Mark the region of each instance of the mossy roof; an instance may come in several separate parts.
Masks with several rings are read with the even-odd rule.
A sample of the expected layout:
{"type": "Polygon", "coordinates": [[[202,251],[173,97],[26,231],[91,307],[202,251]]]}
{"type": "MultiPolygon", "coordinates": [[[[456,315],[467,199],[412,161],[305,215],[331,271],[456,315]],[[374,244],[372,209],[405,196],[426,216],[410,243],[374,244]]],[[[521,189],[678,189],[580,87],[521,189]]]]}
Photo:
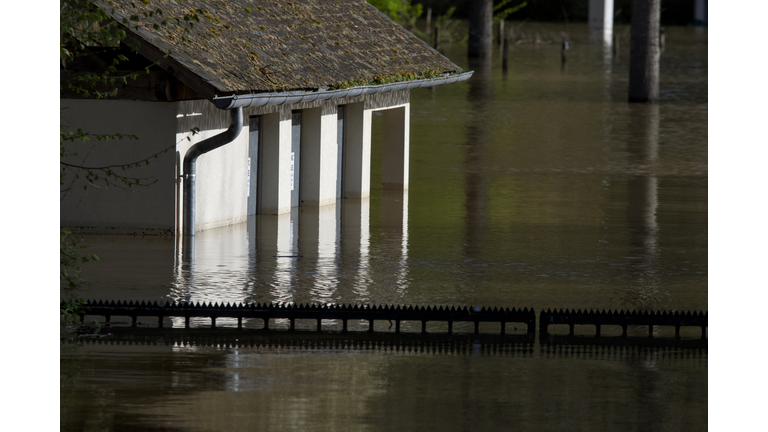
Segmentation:
{"type": "Polygon", "coordinates": [[[285,91],[312,90],[336,86],[345,81],[404,73],[417,75],[427,69],[443,73],[459,72],[460,68],[363,0],[270,0],[107,0],[98,2],[128,33],[127,43],[138,42],[141,47],[140,52],[152,60],[206,97],[222,95],[285,91]],[[196,15],[199,21],[183,19],[196,15]],[[161,56],[170,52],[166,59],[161,56]]]}

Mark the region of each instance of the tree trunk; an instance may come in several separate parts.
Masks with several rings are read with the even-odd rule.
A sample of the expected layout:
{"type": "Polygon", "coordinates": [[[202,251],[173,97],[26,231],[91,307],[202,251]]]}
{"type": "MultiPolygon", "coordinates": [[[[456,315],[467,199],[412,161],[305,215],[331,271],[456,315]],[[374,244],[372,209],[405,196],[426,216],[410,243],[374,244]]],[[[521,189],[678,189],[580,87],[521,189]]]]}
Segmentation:
{"type": "Polygon", "coordinates": [[[629,90],[629,102],[650,103],[657,103],[659,98],[659,66],[660,50],[659,43],[660,21],[660,0],[632,0],[630,57],[629,90]]]}
{"type": "Polygon", "coordinates": [[[484,58],[492,56],[492,44],[493,30],[492,25],[493,17],[492,12],[493,4],[493,0],[473,0],[470,15],[468,49],[468,57],[484,58]]]}

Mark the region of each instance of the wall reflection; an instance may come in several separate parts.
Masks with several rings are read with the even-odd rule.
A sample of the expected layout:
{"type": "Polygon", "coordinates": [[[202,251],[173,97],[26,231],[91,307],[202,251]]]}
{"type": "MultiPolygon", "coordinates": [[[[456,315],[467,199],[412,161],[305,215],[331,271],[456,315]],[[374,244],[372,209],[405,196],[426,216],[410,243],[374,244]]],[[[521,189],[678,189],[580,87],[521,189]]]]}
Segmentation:
{"type": "Polygon", "coordinates": [[[464,160],[465,185],[464,190],[465,208],[464,251],[465,259],[479,259],[485,246],[484,236],[487,224],[489,195],[488,188],[488,174],[487,165],[490,122],[492,118],[490,104],[493,98],[492,65],[490,59],[470,59],[470,68],[475,71],[472,79],[468,81],[469,87],[468,100],[470,111],[467,121],[464,160]]]}
{"type": "Polygon", "coordinates": [[[381,234],[388,245],[387,249],[392,252],[391,258],[394,265],[394,290],[392,294],[398,303],[403,303],[409,287],[408,270],[408,190],[381,190],[381,234]]]}
{"type": "Polygon", "coordinates": [[[308,301],[312,303],[336,303],[339,297],[337,293],[338,287],[337,245],[339,240],[336,205],[319,207],[306,207],[301,209],[300,236],[299,251],[302,257],[296,261],[298,266],[298,283],[300,287],[309,287],[308,301]]]}
{"type": "Polygon", "coordinates": [[[370,197],[359,199],[344,199],[341,204],[340,213],[340,239],[337,257],[338,261],[352,262],[357,264],[352,268],[351,283],[342,284],[340,292],[346,298],[351,297],[357,299],[362,303],[368,303],[371,299],[369,288],[373,282],[370,277],[370,197]]]}
{"type": "Polygon", "coordinates": [[[298,249],[298,230],[297,212],[278,215],[260,215],[256,216],[257,226],[257,253],[259,257],[256,268],[251,270],[260,282],[259,286],[264,287],[266,282],[269,300],[275,302],[291,302],[295,301],[296,263],[296,256],[300,255],[298,249]]]}
{"type": "MultiPolygon", "coordinates": [[[[371,237],[370,198],[341,200],[338,205],[300,208],[291,214],[250,216],[247,223],[199,232],[191,248],[178,251],[170,297],[175,301],[212,302],[341,303],[369,303],[372,298],[370,287],[376,285],[375,280],[390,278],[394,289],[390,292],[375,294],[391,298],[393,302],[404,297],[409,287],[408,262],[408,191],[386,190],[381,195],[381,236],[384,240],[383,250],[387,264],[385,274],[372,275],[370,259],[371,237]]],[[[193,320],[192,325],[208,325],[209,320],[193,320]]],[[[174,327],[184,327],[184,320],[174,320],[174,327]]],[[[236,323],[220,322],[216,326],[236,323]]]]}
{"type": "MultiPolygon", "coordinates": [[[[251,241],[245,224],[202,231],[196,235],[194,241],[186,242],[182,241],[182,249],[180,253],[177,246],[174,277],[169,296],[172,300],[179,301],[197,302],[239,303],[246,302],[249,296],[247,287],[243,287],[241,279],[232,275],[247,274],[253,258],[249,253],[251,241]]],[[[217,326],[227,326],[236,325],[236,319],[217,319],[217,326]]],[[[173,317],[172,322],[173,327],[184,327],[185,323],[183,318],[173,317]]],[[[190,324],[195,325],[211,322],[209,319],[193,319],[190,324]]]]}

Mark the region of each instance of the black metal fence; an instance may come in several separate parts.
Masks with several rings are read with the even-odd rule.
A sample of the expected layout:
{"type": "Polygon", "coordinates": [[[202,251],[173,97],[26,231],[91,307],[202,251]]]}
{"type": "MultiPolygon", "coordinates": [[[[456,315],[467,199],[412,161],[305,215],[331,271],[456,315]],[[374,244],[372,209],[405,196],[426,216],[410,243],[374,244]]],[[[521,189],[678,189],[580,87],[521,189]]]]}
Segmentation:
{"type": "Polygon", "coordinates": [[[119,301],[103,302],[86,301],[83,319],[85,315],[104,316],[109,323],[113,316],[124,316],[132,318],[131,325],[136,327],[137,317],[158,317],[159,328],[163,326],[163,317],[185,317],[185,328],[189,328],[189,319],[195,317],[211,318],[213,328],[218,318],[237,318],[238,328],[242,328],[242,318],[255,318],[264,320],[264,328],[269,329],[269,319],[289,319],[290,329],[294,329],[296,319],[311,319],[317,321],[317,331],[321,330],[323,319],[337,319],[343,322],[343,331],[347,330],[347,320],[368,320],[368,331],[372,332],[374,321],[386,320],[394,323],[396,332],[400,333],[401,321],[421,321],[422,333],[426,333],[426,322],[431,321],[448,322],[448,333],[453,333],[453,322],[473,322],[475,333],[479,333],[479,323],[484,322],[493,322],[500,323],[501,334],[505,333],[506,323],[526,323],[529,334],[535,332],[535,313],[533,309],[466,307],[375,305],[342,305],[330,304],[318,305],[257,303],[243,304],[194,303],[132,302],[119,301]]]}
{"type": "MultiPolygon", "coordinates": [[[[500,333],[505,335],[506,323],[521,323],[526,325],[528,334],[533,335],[536,330],[536,314],[532,308],[517,309],[513,308],[459,306],[432,306],[304,304],[242,303],[235,304],[170,302],[97,301],[87,301],[81,316],[82,321],[87,316],[104,316],[109,323],[114,316],[131,317],[131,326],[136,327],[138,317],[158,317],[158,327],[163,327],[163,317],[184,317],[186,329],[190,327],[190,318],[211,318],[211,327],[215,328],[217,318],[237,318],[238,328],[242,328],[242,319],[247,318],[264,320],[264,329],[269,329],[269,319],[289,319],[291,330],[295,329],[295,319],[316,320],[318,332],[322,329],[322,320],[342,320],[342,332],[347,332],[347,320],[368,320],[368,331],[373,332],[374,322],[385,320],[395,325],[395,332],[400,333],[401,321],[421,321],[421,332],[426,334],[426,324],[430,321],[448,322],[448,334],[453,333],[453,322],[474,322],[474,333],[478,335],[480,322],[500,323],[500,333]]],[[[563,324],[570,326],[570,335],[574,334],[574,325],[595,325],[596,336],[600,336],[602,326],[610,325],[622,327],[622,336],[626,336],[628,326],[648,326],[649,336],[653,336],[653,326],[671,326],[675,328],[675,335],[679,337],[681,326],[701,327],[701,337],[705,338],[708,325],[708,312],[648,311],[600,311],[564,310],[541,310],[539,320],[539,330],[542,337],[547,335],[551,325],[563,324]]]]}
{"type": "Polygon", "coordinates": [[[596,329],[596,335],[600,337],[602,325],[622,326],[622,336],[626,336],[628,326],[648,326],[649,336],[653,336],[653,326],[675,326],[675,335],[679,336],[681,326],[687,326],[700,327],[702,339],[706,336],[706,330],[708,326],[708,312],[690,312],[642,311],[600,311],[564,310],[558,311],[542,310],[539,321],[541,334],[547,334],[549,325],[560,324],[570,325],[570,335],[574,335],[574,328],[575,324],[584,325],[594,325],[596,329]]]}

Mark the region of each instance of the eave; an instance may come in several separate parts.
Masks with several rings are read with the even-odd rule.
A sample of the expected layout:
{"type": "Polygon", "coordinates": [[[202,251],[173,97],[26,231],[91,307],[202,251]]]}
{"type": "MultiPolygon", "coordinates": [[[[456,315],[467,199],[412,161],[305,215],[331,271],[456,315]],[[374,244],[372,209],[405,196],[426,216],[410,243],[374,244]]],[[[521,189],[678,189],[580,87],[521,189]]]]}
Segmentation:
{"type": "Polygon", "coordinates": [[[351,97],[396,91],[439,86],[468,80],[472,76],[473,70],[464,73],[449,75],[431,79],[425,79],[367,86],[360,86],[334,90],[298,91],[293,91],[226,95],[228,96],[213,96],[212,101],[216,107],[225,110],[239,108],[300,103],[339,98],[351,97]]]}

